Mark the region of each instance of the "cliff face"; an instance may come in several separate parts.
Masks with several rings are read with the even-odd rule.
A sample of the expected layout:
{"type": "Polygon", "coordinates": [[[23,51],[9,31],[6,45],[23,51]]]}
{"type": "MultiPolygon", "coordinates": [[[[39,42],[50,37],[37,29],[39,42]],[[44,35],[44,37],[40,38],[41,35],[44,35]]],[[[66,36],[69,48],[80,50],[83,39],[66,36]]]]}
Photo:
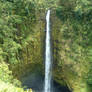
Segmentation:
{"type": "Polygon", "coordinates": [[[81,26],[79,21],[78,23],[78,20],[72,18],[61,19],[57,16],[57,11],[55,14],[55,11],[53,15],[52,13],[52,32],[53,46],[54,62],[53,75],[55,80],[62,85],[63,83],[63,85],[67,85],[72,92],[90,92],[89,87],[87,81],[88,76],[87,78],[89,72],[90,66],[89,62],[87,62],[87,53],[84,47],[81,45],[83,41],[83,37],[82,35],[84,34],[80,33],[81,29],[77,27],[80,26],[82,28],[82,24],[81,26]],[[76,35],[77,33],[77,37],[76,35]]]}
{"type": "MultiPolygon", "coordinates": [[[[87,75],[89,71],[90,66],[89,62],[86,62],[87,59],[86,52],[85,48],[81,45],[81,43],[83,40],[83,39],[80,28],[77,27],[80,26],[81,26],[82,29],[82,25],[80,25],[80,21],[78,24],[78,20],[68,18],[64,20],[60,19],[57,15],[57,13],[56,11],[52,11],[51,17],[51,21],[52,39],[53,57],[54,58],[53,65],[53,74],[54,80],[58,83],[62,85],[67,85],[72,92],[90,92],[89,89],[87,82],[87,75]],[[77,26],[76,24],[77,22],[77,26]],[[77,33],[77,37],[76,35],[77,33]]],[[[12,66],[12,68],[14,75],[18,77],[19,79],[24,76],[25,76],[30,73],[30,74],[34,72],[44,74],[44,47],[45,31],[44,33],[45,27],[45,13],[43,10],[40,14],[38,11],[36,18],[37,19],[32,29],[34,33],[30,33],[27,38],[22,45],[22,49],[20,53],[19,57],[23,57],[21,59],[22,62],[15,66],[12,66]],[[42,17],[43,15],[44,17],[44,18],[42,17]]]]}
{"type": "Polygon", "coordinates": [[[27,34],[27,35],[26,39],[22,41],[21,45],[22,47],[21,51],[19,51],[19,56],[18,56],[20,61],[22,62],[20,62],[13,66],[14,65],[10,66],[10,67],[13,72],[13,75],[18,78],[21,79],[21,77],[22,77],[34,72],[36,73],[40,72],[38,73],[42,72],[41,73],[45,70],[43,69],[44,65],[44,61],[43,63],[44,59],[43,61],[44,57],[44,44],[45,30],[44,32],[45,28],[45,15],[44,11],[42,12],[43,11],[38,11],[36,15],[36,20],[34,24],[30,27],[30,25],[27,26],[30,28],[25,31],[31,30],[29,31],[32,33],[27,34]]]}

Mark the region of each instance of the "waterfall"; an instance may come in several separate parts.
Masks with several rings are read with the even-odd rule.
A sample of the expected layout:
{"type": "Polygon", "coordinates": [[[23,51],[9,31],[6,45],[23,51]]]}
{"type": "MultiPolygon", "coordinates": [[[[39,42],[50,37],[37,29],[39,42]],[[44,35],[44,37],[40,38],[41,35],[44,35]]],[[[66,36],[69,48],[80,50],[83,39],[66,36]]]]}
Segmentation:
{"type": "Polygon", "coordinates": [[[46,43],[45,52],[45,81],[44,92],[51,92],[51,75],[52,77],[51,70],[51,65],[52,67],[51,60],[52,57],[51,52],[51,45],[50,38],[51,40],[50,35],[50,10],[47,11],[46,20],[46,40],[45,45],[46,43]]]}

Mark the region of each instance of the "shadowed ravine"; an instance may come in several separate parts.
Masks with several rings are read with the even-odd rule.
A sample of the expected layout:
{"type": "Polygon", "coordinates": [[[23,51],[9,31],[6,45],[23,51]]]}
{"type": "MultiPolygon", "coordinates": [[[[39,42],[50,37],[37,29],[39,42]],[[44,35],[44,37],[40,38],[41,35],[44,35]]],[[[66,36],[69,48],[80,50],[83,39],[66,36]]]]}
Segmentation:
{"type": "MultiPolygon", "coordinates": [[[[31,88],[35,91],[33,92],[43,92],[43,86],[44,82],[42,81],[44,81],[44,77],[42,75],[36,74],[32,73],[34,74],[29,75],[24,78],[22,82],[23,84],[23,86],[27,86],[27,88],[31,88]]],[[[54,81],[53,82],[53,92],[72,92],[70,91],[69,90],[67,87],[63,86],[62,86],[54,81]]]]}

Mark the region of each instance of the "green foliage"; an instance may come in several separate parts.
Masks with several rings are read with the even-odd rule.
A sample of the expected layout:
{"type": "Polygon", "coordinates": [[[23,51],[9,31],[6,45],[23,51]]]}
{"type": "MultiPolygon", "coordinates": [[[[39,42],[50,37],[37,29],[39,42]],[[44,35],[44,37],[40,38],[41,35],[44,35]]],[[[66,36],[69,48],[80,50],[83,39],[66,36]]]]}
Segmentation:
{"type": "Polygon", "coordinates": [[[59,0],[60,3],[59,4],[56,9],[57,9],[57,14],[62,16],[60,16],[61,18],[65,16],[65,18],[68,17],[73,16],[74,18],[76,14],[76,17],[81,17],[82,19],[82,16],[87,15],[91,16],[92,14],[91,10],[92,12],[92,1],[90,0],[59,0]]]}
{"type": "Polygon", "coordinates": [[[0,48],[0,63],[4,61],[3,58],[3,53],[4,55],[2,48],[0,48]]]}
{"type": "MultiPolygon", "coordinates": [[[[20,87],[20,88],[13,85],[9,83],[6,83],[0,80],[0,92],[28,92],[26,91],[28,90],[24,91],[23,88],[20,87]]],[[[32,92],[31,88],[29,92],[32,92]]]]}
{"type": "MultiPolygon", "coordinates": [[[[0,61],[0,92],[12,92],[10,91],[14,92],[18,91],[16,92],[26,92],[28,91],[24,91],[24,90],[21,86],[21,84],[19,80],[13,78],[12,71],[10,71],[7,63],[3,62],[1,63],[0,61]]],[[[31,88],[30,91],[31,92],[32,92],[31,88]]]]}
{"type": "Polygon", "coordinates": [[[89,14],[92,10],[92,1],[90,0],[77,0],[76,3],[75,11],[80,14],[89,14]]]}
{"type": "Polygon", "coordinates": [[[33,22],[34,24],[36,18],[35,17],[36,2],[35,4],[34,0],[0,0],[0,92],[14,92],[18,91],[19,92],[23,92],[23,90],[24,89],[20,88],[17,87],[21,87],[21,85],[20,81],[19,81],[13,77],[12,72],[8,69],[12,66],[20,63],[21,61],[22,63],[21,58],[23,57],[20,57],[20,53],[22,49],[22,45],[24,41],[27,37],[29,34],[33,32],[31,26],[32,25],[33,27],[33,22]],[[2,84],[2,88],[1,86],[2,84]]]}
{"type": "Polygon", "coordinates": [[[17,53],[18,55],[18,50],[21,49],[21,45],[12,40],[13,39],[8,38],[6,39],[4,39],[4,44],[3,45],[4,51],[5,51],[8,58],[8,62],[14,64],[18,62],[18,58],[17,53]]]}
{"type": "MultiPolygon", "coordinates": [[[[90,0],[0,0],[0,81],[3,82],[2,84],[7,86],[6,89],[4,90],[8,90],[7,87],[11,88],[10,87],[10,84],[13,84],[13,89],[17,90],[16,89],[16,86],[20,86],[20,83],[17,79],[13,80],[12,72],[10,71],[9,70],[8,64],[11,64],[11,66],[16,65],[19,63],[22,63],[22,58],[24,55],[25,59],[24,62],[28,63],[29,60],[33,62],[38,60],[40,62],[39,56],[38,54],[40,53],[35,53],[40,46],[39,41],[42,41],[40,40],[33,39],[37,36],[33,36],[37,31],[38,30],[33,30],[36,23],[38,21],[36,16],[39,16],[38,11],[40,11],[50,9],[55,10],[56,8],[56,13],[57,17],[61,20],[62,24],[60,28],[60,32],[56,32],[60,34],[55,39],[59,41],[56,51],[58,55],[56,56],[58,63],[58,67],[62,67],[62,71],[64,67],[64,69],[65,73],[69,74],[71,74],[70,77],[73,75],[79,77],[83,78],[88,84],[92,84],[92,67],[91,69],[92,63],[92,41],[92,24],[92,18],[91,20],[92,14],[92,1],[90,0]],[[26,47],[24,51],[25,53],[22,50],[23,46],[26,47]],[[30,42],[27,41],[27,39],[30,39],[30,42]],[[9,86],[8,86],[5,83],[9,83],[9,86]],[[26,58],[25,52],[28,56],[26,58]],[[31,48],[29,50],[29,44],[31,48]],[[68,73],[67,70],[71,71],[68,73]],[[23,53],[22,57],[21,53],[23,53]],[[31,38],[29,36],[30,34],[31,38]]],[[[41,52],[40,49],[37,51],[41,52]]],[[[40,26],[39,24],[37,27],[40,26]]],[[[39,34],[38,32],[37,37],[39,34]]],[[[22,91],[17,91],[20,92],[22,91]]],[[[66,74],[65,75],[66,78],[66,74]]]]}
{"type": "Polygon", "coordinates": [[[8,65],[3,62],[1,63],[0,64],[0,80],[4,81],[5,82],[11,82],[12,78],[12,73],[13,72],[9,71],[8,65]]]}
{"type": "Polygon", "coordinates": [[[18,80],[13,78],[12,71],[9,70],[9,65],[7,63],[3,62],[1,62],[0,65],[0,81],[2,81],[6,83],[11,83],[16,86],[19,87],[21,86],[21,84],[18,80]]]}
{"type": "Polygon", "coordinates": [[[70,87],[74,87],[73,86],[76,79],[76,86],[79,79],[82,79],[86,83],[92,85],[92,30],[92,11],[92,1],[90,0],[62,0],[58,1],[60,2],[56,9],[56,15],[61,22],[61,26],[59,30],[58,32],[57,30],[58,37],[54,39],[58,40],[58,49],[56,50],[58,58],[56,57],[57,58],[58,66],[58,67],[62,67],[63,77],[65,77],[65,81],[67,80],[72,86],[70,87]],[[73,85],[72,85],[71,81],[72,82],[73,80],[73,85]],[[58,60],[59,57],[60,60],[58,60]],[[74,81],[73,79],[74,77],[74,81]],[[71,78],[68,78],[69,77],[71,78]]]}
{"type": "Polygon", "coordinates": [[[2,50],[4,54],[4,57],[2,57],[4,60],[12,64],[14,64],[20,62],[19,58],[18,57],[18,53],[20,49],[21,51],[21,46],[22,40],[24,40],[31,31],[30,27],[28,31],[28,26],[26,25],[31,25],[35,20],[35,2],[32,0],[25,0],[27,1],[23,0],[1,0],[0,3],[0,45],[2,50]]]}

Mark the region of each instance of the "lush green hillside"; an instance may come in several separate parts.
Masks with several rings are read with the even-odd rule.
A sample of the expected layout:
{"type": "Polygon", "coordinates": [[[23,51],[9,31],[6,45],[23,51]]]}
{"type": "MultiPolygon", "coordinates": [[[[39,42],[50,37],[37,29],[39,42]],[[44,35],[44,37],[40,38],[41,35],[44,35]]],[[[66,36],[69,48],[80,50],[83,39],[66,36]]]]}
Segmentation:
{"type": "Polygon", "coordinates": [[[38,73],[38,72],[43,74],[44,76],[44,67],[43,63],[44,59],[44,47],[45,31],[44,33],[45,27],[45,17],[46,11],[50,8],[52,12],[51,15],[52,40],[53,47],[54,65],[53,73],[54,79],[56,81],[62,85],[67,85],[71,91],[76,92],[91,92],[92,86],[92,33],[92,1],[90,0],[0,0],[0,86],[2,89],[0,88],[0,92],[9,92],[11,91],[6,89],[12,85],[12,89],[16,92],[19,86],[20,91],[23,90],[20,81],[21,77],[25,76],[28,74],[33,72],[38,73]]]}
{"type": "MultiPolygon", "coordinates": [[[[6,82],[4,83],[9,83],[16,87],[16,88],[21,86],[21,84],[19,80],[21,75],[22,76],[23,76],[34,69],[34,67],[37,67],[37,62],[40,66],[40,62],[41,62],[43,58],[42,57],[42,53],[41,49],[42,45],[41,40],[42,36],[40,35],[42,34],[40,30],[44,29],[44,22],[43,24],[40,18],[40,15],[36,15],[39,14],[39,10],[37,6],[36,2],[29,0],[0,0],[0,75],[0,80],[6,82]],[[34,53],[37,51],[39,53],[34,53]],[[27,69],[25,72],[24,70],[27,68],[27,69]],[[16,84],[15,86],[13,83],[13,82],[16,84]],[[43,26],[43,27],[41,26],[42,24],[43,26]],[[31,68],[28,67],[32,66],[31,67],[31,68]],[[39,25],[40,22],[40,27],[39,25]],[[17,83],[15,82],[18,81],[17,83]],[[4,66],[3,64],[4,62],[4,66]]],[[[4,89],[0,90],[0,91],[5,92],[4,89]]],[[[1,82],[0,85],[3,85],[3,82],[1,82]]],[[[6,84],[7,88],[9,85],[6,84]]],[[[15,92],[17,90],[13,91],[15,92]]],[[[9,92],[11,91],[6,91],[9,92]]],[[[38,69],[39,67],[36,69],[38,69]]]]}
{"type": "Polygon", "coordinates": [[[91,65],[92,67],[92,62],[91,55],[92,55],[91,51],[92,47],[91,44],[92,44],[91,40],[92,34],[91,30],[92,28],[91,23],[92,25],[92,18],[91,20],[92,14],[92,10],[91,1],[85,0],[78,1],[74,0],[63,0],[59,2],[59,5],[56,10],[56,16],[57,18],[52,22],[56,21],[54,25],[56,26],[54,27],[53,25],[53,30],[56,30],[53,32],[54,46],[54,55],[55,59],[54,61],[56,65],[55,73],[54,72],[55,77],[58,82],[63,83],[59,81],[62,79],[64,79],[66,83],[73,92],[90,92],[89,90],[92,85],[92,76],[91,72],[92,70],[91,65]]]}

